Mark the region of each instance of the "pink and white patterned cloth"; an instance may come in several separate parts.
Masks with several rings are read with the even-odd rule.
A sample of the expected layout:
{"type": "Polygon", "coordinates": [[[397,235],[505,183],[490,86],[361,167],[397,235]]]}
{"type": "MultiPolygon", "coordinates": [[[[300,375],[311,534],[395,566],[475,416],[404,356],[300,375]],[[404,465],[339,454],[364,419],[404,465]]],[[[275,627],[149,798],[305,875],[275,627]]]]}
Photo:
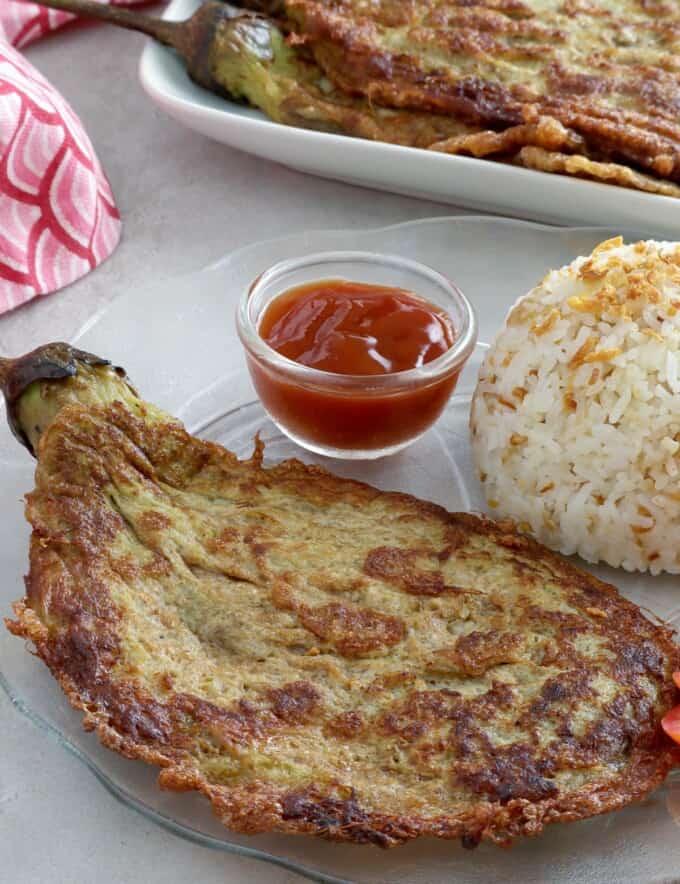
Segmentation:
{"type": "Polygon", "coordinates": [[[34,298],[58,290],[88,273],[112,253],[120,239],[121,223],[110,186],[81,123],[67,102],[51,85],[16,49],[56,29],[73,18],[69,14],[45,9],[22,0],[0,0],[0,314],[34,298]]]}

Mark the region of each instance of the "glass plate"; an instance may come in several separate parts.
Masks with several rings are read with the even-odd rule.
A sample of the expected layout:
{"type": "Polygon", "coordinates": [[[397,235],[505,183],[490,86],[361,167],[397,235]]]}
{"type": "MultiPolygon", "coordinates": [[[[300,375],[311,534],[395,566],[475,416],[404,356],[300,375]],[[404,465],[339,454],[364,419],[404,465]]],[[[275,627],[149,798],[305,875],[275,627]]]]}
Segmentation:
{"type": "MultiPolygon", "coordinates": [[[[261,430],[270,462],[293,455],[318,462],[322,460],[296,448],[266,419],[253,393],[234,328],[233,315],[238,294],[259,273],[277,260],[328,249],[371,249],[414,257],[450,276],[476,304],[480,320],[480,342],[490,342],[511,303],[538,281],[549,267],[560,266],[612,234],[608,230],[551,228],[509,220],[464,217],[426,220],[378,230],[314,232],[250,246],[201,271],[146,290],[127,293],[91,321],[78,337],[78,345],[124,365],[144,396],[183,419],[191,431],[226,445],[240,455],[250,454],[254,432],[261,430]]],[[[680,880],[680,778],[673,778],[641,805],[588,821],[549,828],[542,836],[516,845],[510,853],[485,844],[470,853],[454,843],[422,840],[389,852],[285,836],[235,836],[213,819],[208,803],[198,795],[163,793],[157,787],[155,769],[111,753],[81,729],[81,714],[73,712],[45,667],[3,629],[0,633],[0,683],[18,710],[85,763],[108,789],[130,806],[181,837],[227,852],[244,854],[297,871],[311,880],[423,884],[449,880],[469,884],[501,880],[506,884],[589,882],[675,882],[680,880]]],[[[482,499],[471,469],[467,424],[470,397],[485,343],[481,343],[467,366],[455,396],[440,422],[412,447],[391,458],[368,464],[325,462],[333,471],[387,488],[404,490],[435,501],[451,509],[481,509],[482,499]]],[[[0,489],[4,509],[0,532],[0,552],[4,566],[0,598],[0,614],[9,616],[11,601],[22,596],[29,530],[23,519],[21,497],[32,485],[32,459],[12,440],[4,423],[0,429],[0,489]]],[[[680,621],[679,577],[642,577],[602,568],[597,575],[616,583],[628,597],[670,621],[680,621]]]]}

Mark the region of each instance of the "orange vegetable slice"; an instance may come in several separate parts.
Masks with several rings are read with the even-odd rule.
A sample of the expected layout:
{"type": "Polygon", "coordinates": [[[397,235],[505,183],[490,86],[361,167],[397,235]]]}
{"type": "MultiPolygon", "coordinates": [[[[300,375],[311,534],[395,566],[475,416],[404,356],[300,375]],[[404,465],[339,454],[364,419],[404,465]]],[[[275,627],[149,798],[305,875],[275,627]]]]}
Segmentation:
{"type": "Polygon", "coordinates": [[[661,724],[667,735],[680,744],[680,705],[675,707],[662,719],[661,724]]]}

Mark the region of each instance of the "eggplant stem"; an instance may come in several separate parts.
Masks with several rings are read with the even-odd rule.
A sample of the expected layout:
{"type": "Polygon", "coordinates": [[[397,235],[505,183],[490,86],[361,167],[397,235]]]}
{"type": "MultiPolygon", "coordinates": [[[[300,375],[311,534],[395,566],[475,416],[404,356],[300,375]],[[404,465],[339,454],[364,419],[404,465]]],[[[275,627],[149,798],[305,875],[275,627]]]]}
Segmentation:
{"type": "Polygon", "coordinates": [[[5,357],[0,357],[0,392],[4,389],[6,381],[12,366],[13,360],[5,357]]]}
{"type": "Polygon", "coordinates": [[[152,37],[162,43],[180,50],[183,45],[183,39],[185,35],[184,22],[170,21],[150,16],[119,7],[104,5],[93,0],[38,0],[39,4],[46,7],[101,20],[117,26],[140,32],[152,37]]]}
{"type": "MultiPolygon", "coordinates": [[[[76,375],[79,363],[89,366],[104,366],[111,365],[108,361],[62,342],[57,342],[41,346],[31,352],[14,359],[0,357],[0,391],[5,399],[8,423],[14,436],[34,454],[33,447],[19,419],[17,408],[23,395],[36,381],[56,381],[76,375]]],[[[124,378],[126,374],[120,369],[116,369],[117,373],[124,378]]]]}

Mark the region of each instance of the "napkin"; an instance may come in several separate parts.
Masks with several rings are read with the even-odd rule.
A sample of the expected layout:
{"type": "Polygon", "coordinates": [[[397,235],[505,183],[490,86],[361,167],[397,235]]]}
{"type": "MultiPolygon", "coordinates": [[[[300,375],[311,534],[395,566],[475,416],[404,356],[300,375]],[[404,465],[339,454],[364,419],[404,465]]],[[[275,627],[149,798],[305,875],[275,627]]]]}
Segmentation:
{"type": "Polygon", "coordinates": [[[92,270],[112,253],[120,239],[121,223],[110,186],[82,124],[65,99],[13,46],[23,46],[68,22],[72,16],[18,0],[0,0],[0,314],[36,297],[55,291],[73,282],[92,270]]]}

